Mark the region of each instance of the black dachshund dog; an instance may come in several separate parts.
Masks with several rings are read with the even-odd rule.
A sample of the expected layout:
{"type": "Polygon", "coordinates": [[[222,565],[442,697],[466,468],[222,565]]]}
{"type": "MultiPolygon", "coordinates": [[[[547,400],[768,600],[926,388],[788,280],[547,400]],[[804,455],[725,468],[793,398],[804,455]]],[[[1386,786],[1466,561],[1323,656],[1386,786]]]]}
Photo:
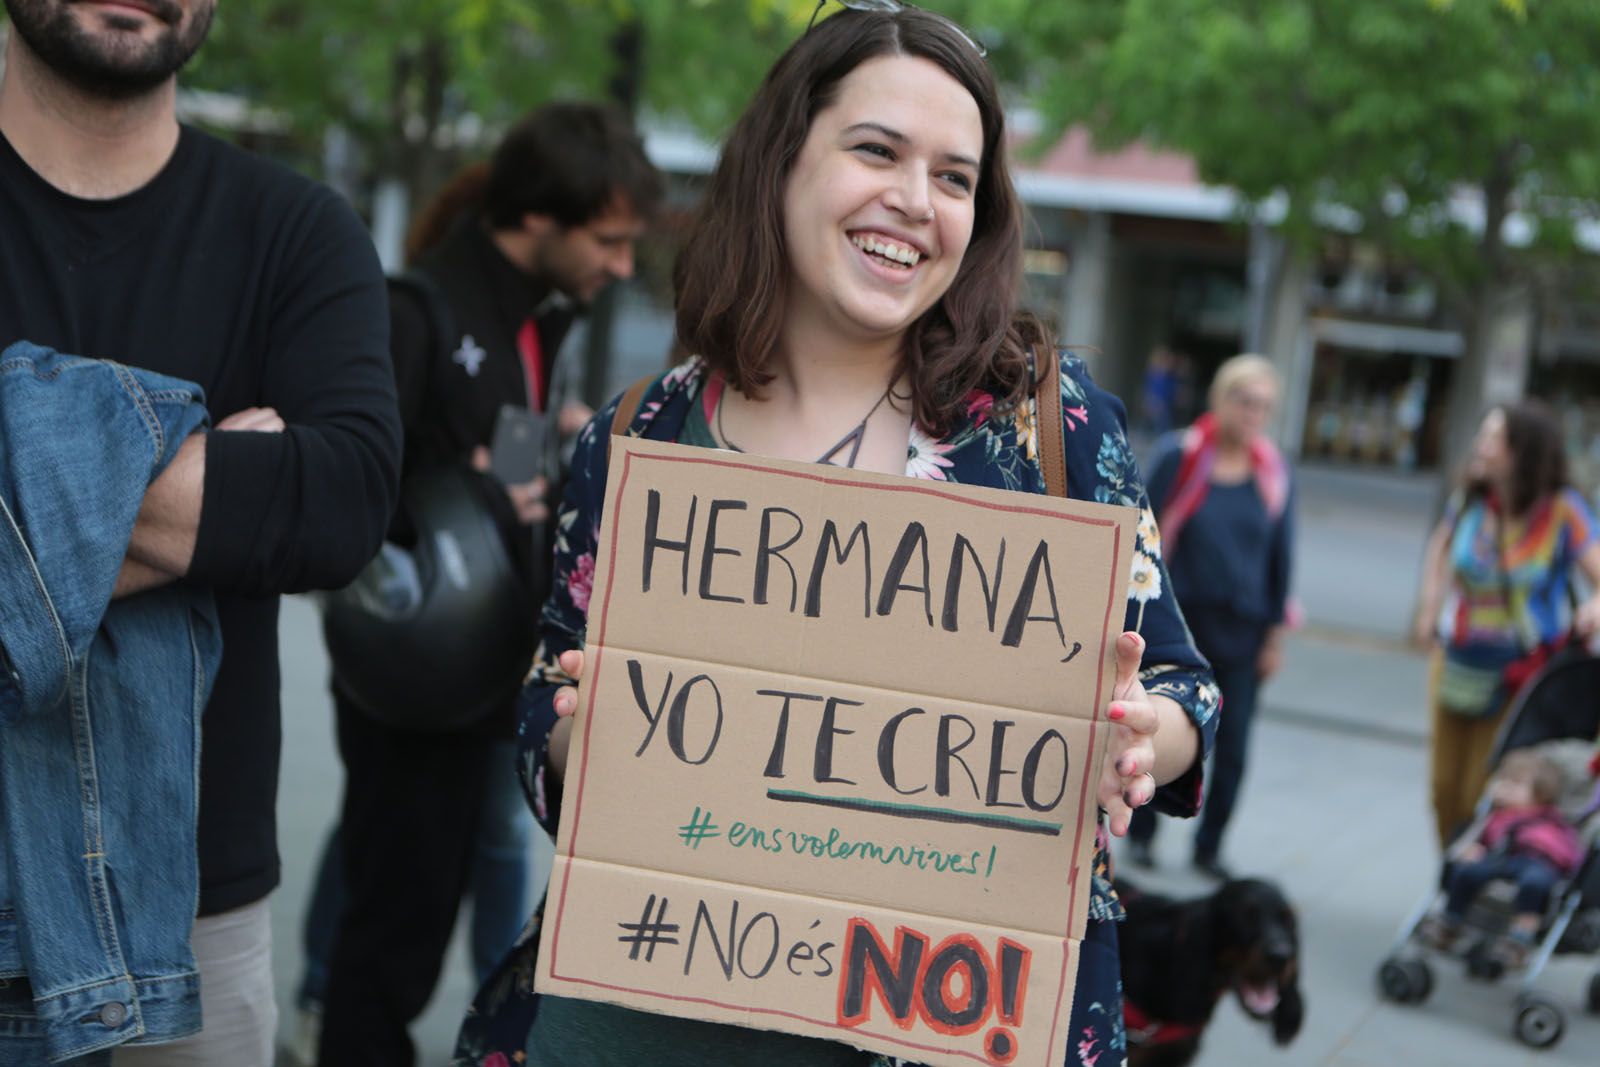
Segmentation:
{"type": "Polygon", "coordinates": [[[1182,901],[1144,892],[1119,880],[1117,888],[1128,914],[1119,934],[1128,1039],[1128,1067],[1182,1067],[1196,1058],[1205,1029],[1221,999],[1232,991],[1247,1015],[1270,1025],[1277,1045],[1288,1045],[1301,1029],[1305,1005],[1298,986],[1299,942],[1295,912],[1278,887],[1261,880],[1229,880],[1210,896],[1182,901]]]}

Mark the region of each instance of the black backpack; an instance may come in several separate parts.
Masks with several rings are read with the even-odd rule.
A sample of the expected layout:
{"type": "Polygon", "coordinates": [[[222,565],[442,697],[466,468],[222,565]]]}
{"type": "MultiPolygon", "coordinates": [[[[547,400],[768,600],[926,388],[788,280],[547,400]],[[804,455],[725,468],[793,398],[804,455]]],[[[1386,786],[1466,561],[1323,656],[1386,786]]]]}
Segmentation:
{"type": "Polygon", "coordinates": [[[420,271],[412,270],[386,276],[386,280],[390,302],[402,294],[423,308],[436,349],[436,355],[446,359],[450,357],[459,334],[454,313],[444,293],[434,281],[420,271]]]}
{"type": "MultiPolygon", "coordinates": [[[[461,467],[424,469],[408,476],[401,490],[407,546],[388,541],[350,585],[323,598],[323,625],[335,686],[362,711],[392,728],[417,732],[453,732],[470,728],[509,704],[532,657],[528,642],[539,597],[529,590],[504,542],[505,533],[484,495],[502,491],[483,476],[461,467]]],[[[389,298],[411,299],[424,309],[438,359],[448,360],[459,337],[455,315],[439,285],[418,271],[388,276],[389,298]]]]}

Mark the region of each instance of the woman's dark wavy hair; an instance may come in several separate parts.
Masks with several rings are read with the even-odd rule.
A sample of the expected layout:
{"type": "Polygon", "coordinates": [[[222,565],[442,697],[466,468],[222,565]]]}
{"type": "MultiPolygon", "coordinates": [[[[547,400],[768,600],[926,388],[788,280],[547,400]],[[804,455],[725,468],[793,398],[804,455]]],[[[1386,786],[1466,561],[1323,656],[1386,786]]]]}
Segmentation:
{"type": "MultiPolygon", "coordinates": [[[[1558,418],[1548,405],[1536,399],[1525,399],[1491,408],[1501,412],[1505,421],[1506,444],[1511,458],[1510,499],[1506,502],[1512,516],[1525,516],[1542,500],[1569,485],[1568,460],[1558,418]]],[[[1492,487],[1480,482],[1468,486],[1471,492],[1486,493],[1492,487]]]]}
{"type": "Polygon", "coordinates": [[[892,13],[845,10],[810,29],[777,61],[730,134],[674,273],[678,341],[747,395],[773,380],[769,367],[778,345],[791,273],[784,238],[783,207],[787,180],[817,114],[833,103],[842,80],[863,62],[883,56],[910,56],[932,61],[966,89],[978,104],[984,139],[971,240],[952,285],[938,303],[908,329],[903,359],[911,381],[914,419],[929,432],[943,435],[964,412],[967,395],[977,387],[991,391],[1004,406],[1019,403],[1031,386],[1027,357],[1029,346],[1050,341],[1040,321],[1018,310],[1023,244],[1021,207],[1007,165],[1002,106],[992,72],[966,39],[942,19],[911,7],[892,13]]]}

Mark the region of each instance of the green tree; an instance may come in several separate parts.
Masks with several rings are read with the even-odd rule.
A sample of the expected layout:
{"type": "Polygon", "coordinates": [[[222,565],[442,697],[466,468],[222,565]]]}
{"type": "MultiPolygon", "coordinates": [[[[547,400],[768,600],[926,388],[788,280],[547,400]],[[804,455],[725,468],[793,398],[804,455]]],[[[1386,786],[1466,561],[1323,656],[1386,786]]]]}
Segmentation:
{"type": "MultiPolygon", "coordinates": [[[[303,164],[314,162],[329,131],[339,130],[356,145],[365,183],[401,186],[405,195],[375,202],[373,215],[381,247],[392,255],[402,215],[432,194],[466,157],[483,153],[503,126],[543,100],[560,97],[605,97],[660,118],[687,121],[715,138],[744,104],[771,61],[800,30],[813,7],[804,0],[317,0],[255,0],[221,5],[212,38],[185,79],[189,86],[235,94],[281,118],[303,164]]],[[[590,319],[584,390],[591,402],[604,400],[613,293],[597,304],[590,319]]]]}
{"type": "Polygon", "coordinates": [[[668,118],[682,118],[713,134],[721,131],[810,11],[804,0],[317,0],[255,0],[221,5],[211,39],[184,81],[190,86],[237,94],[282,116],[292,137],[313,154],[329,129],[340,128],[359,145],[373,177],[401,180],[415,199],[446,178],[460,150],[482,148],[477,130],[492,131],[546,98],[610,96],[668,118]]]}
{"type": "Polygon", "coordinates": [[[1255,204],[1286,196],[1288,232],[1310,246],[1332,223],[1429,272],[1463,330],[1465,351],[1452,379],[1446,455],[1459,458],[1487,394],[1490,340],[1517,292],[1575,248],[1574,225],[1600,201],[1600,12],[1591,0],[1104,0],[1093,4],[1025,5],[1017,0],[972,5],[1007,10],[1021,29],[1009,42],[1013,68],[1030,72],[1029,89],[1057,128],[1084,121],[1104,145],[1140,140],[1191,154],[1205,180],[1234,187],[1255,204]],[[1507,242],[1505,223],[1514,212],[1527,222],[1526,242],[1507,242]]]}

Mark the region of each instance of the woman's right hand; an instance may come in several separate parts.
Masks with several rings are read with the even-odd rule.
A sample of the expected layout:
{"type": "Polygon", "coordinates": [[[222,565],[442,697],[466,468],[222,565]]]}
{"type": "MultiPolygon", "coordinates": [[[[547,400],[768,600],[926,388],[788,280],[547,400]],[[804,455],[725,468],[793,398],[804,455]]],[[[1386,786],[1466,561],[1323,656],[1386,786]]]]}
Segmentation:
{"type": "Polygon", "coordinates": [[[562,670],[573,679],[574,684],[561,686],[554,695],[553,704],[558,719],[550,734],[547,749],[548,766],[558,781],[563,780],[573,725],[573,716],[578,706],[578,684],[581,680],[585,665],[582,650],[570,650],[559,655],[558,662],[562,670]]]}

